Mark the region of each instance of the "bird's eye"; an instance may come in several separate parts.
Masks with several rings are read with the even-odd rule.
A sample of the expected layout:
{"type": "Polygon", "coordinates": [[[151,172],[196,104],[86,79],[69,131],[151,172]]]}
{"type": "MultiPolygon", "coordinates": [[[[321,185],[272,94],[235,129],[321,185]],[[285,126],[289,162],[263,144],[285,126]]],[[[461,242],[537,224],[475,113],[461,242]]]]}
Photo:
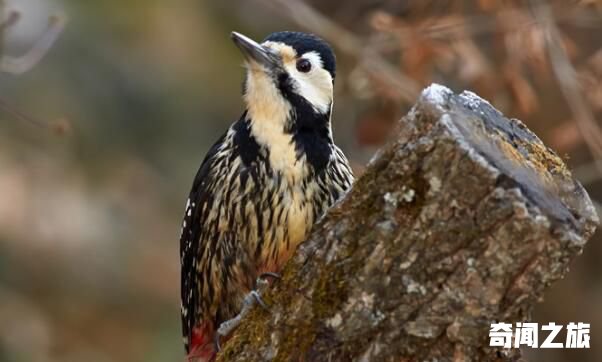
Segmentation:
{"type": "Polygon", "coordinates": [[[297,61],[296,66],[297,70],[301,72],[306,73],[310,71],[312,66],[311,62],[308,59],[302,58],[297,61]]]}

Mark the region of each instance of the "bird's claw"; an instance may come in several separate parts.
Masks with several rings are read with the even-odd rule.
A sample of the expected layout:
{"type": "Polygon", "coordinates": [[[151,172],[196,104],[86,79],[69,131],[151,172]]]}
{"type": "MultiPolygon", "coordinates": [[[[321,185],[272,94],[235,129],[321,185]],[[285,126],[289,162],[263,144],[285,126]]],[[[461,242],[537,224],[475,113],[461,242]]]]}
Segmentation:
{"type": "MultiPolygon", "coordinates": [[[[270,284],[270,282],[266,279],[270,278],[277,279],[281,279],[281,275],[277,273],[271,272],[264,272],[259,275],[256,280],[255,285],[256,298],[260,298],[262,296],[261,295],[270,284]]],[[[263,303],[262,301],[260,304],[263,303]]]]}
{"type": "Polygon", "coordinates": [[[221,351],[220,341],[221,337],[226,337],[240,324],[242,320],[249,312],[254,304],[257,304],[267,311],[269,307],[262,298],[262,294],[269,284],[266,278],[281,279],[281,275],[273,272],[264,272],[257,277],[256,284],[256,289],[251,291],[244,297],[242,308],[238,315],[231,319],[223,322],[219,326],[215,338],[215,347],[217,352],[221,351]]]}
{"type": "Polygon", "coordinates": [[[264,310],[269,310],[269,308],[267,304],[265,303],[261,297],[261,295],[258,291],[254,290],[250,292],[250,295],[254,298],[255,302],[259,304],[264,310]]]}
{"type": "Polygon", "coordinates": [[[263,272],[265,273],[261,273],[258,278],[263,279],[267,279],[265,278],[270,277],[276,279],[281,279],[281,275],[277,273],[273,272],[263,272]]]}
{"type": "Polygon", "coordinates": [[[257,289],[249,292],[244,299],[242,308],[238,315],[233,318],[223,322],[218,327],[215,339],[215,346],[218,353],[221,349],[220,342],[220,338],[228,336],[241,322],[242,320],[249,312],[256,303],[261,306],[265,310],[269,310],[269,306],[264,302],[261,296],[262,292],[269,284],[263,277],[267,276],[275,278],[280,278],[280,275],[273,273],[264,273],[259,276],[257,280],[257,289]]]}

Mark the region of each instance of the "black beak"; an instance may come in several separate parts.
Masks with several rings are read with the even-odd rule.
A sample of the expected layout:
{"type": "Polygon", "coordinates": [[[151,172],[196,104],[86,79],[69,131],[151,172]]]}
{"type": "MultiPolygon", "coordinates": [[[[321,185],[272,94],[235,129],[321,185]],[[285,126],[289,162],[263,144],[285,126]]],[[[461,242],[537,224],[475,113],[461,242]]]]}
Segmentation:
{"type": "Polygon", "coordinates": [[[261,65],[270,70],[275,69],[280,67],[281,61],[280,57],[271,50],[259,44],[253,40],[237,32],[231,32],[231,38],[241,51],[247,61],[253,61],[261,65]]]}

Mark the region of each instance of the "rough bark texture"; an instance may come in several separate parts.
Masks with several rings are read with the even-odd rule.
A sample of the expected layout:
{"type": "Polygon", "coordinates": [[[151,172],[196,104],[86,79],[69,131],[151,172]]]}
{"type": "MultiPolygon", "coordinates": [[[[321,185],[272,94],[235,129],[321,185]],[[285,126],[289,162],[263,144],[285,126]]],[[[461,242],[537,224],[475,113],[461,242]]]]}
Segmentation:
{"type": "Polygon", "coordinates": [[[532,307],[542,296],[544,289],[567,272],[570,261],[579,254],[599,222],[588,196],[580,184],[573,179],[561,160],[518,120],[506,118],[488,103],[470,92],[457,95],[442,86],[433,85],[425,90],[415,106],[402,121],[394,140],[378,153],[348,195],[327,213],[284,270],[283,279],[275,283],[264,299],[271,307],[269,312],[255,307],[218,356],[219,361],[336,361],[511,360],[519,358],[517,350],[498,350],[488,347],[489,326],[494,321],[513,322],[527,320],[532,307]]]}

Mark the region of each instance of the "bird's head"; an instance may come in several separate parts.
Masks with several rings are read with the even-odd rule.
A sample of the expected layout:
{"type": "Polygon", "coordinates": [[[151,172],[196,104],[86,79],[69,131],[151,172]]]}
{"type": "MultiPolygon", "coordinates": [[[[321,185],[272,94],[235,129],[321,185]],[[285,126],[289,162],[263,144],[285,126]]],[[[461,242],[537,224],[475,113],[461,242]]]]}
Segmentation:
{"type": "Polygon", "coordinates": [[[335,56],[330,46],[323,40],[314,35],[298,32],[286,32],[272,33],[260,44],[237,32],[231,34],[232,39],[244,54],[247,73],[244,89],[244,97],[249,115],[254,121],[268,123],[276,127],[275,122],[281,122],[285,129],[298,129],[329,128],[330,115],[333,101],[333,86],[335,74],[335,56]]]}

